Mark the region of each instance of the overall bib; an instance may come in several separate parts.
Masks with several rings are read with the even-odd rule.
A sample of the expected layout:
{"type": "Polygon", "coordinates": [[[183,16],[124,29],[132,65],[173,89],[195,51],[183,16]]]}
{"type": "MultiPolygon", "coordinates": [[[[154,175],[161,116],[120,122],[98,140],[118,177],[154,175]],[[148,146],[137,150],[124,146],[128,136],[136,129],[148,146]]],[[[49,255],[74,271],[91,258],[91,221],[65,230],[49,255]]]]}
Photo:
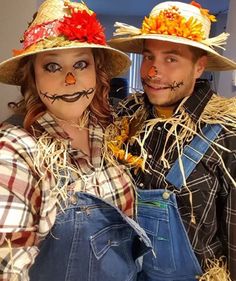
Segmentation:
{"type": "Polygon", "coordinates": [[[175,194],[174,194],[161,189],[157,190],[139,190],[138,221],[148,235],[152,243],[156,257],[148,253],[143,259],[143,269],[139,275],[138,281],[165,281],[163,280],[176,281],[182,280],[191,281],[196,280],[195,276],[202,274],[201,268],[193,251],[179,213],[175,194]]]}
{"type": "Polygon", "coordinates": [[[40,245],[40,252],[36,259],[35,263],[30,270],[30,281],[130,281],[137,280],[137,273],[139,269],[138,259],[151,250],[151,244],[149,239],[141,228],[133,220],[126,216],[117,208],[101,199],[87,193],[78,192],[70,197],[67,208],[57,214],[56,222],[51,231],[40,245]]]}
{"type": "MultiPolygon", "coordinates": [[[[199,263],[194,253],[186,231],[179,213],[175,194],[163,189],[157,189],[153,190],[138,190],[138,221],[140,225],[147,233],[152,243],[156,257],[149,253],[143,257],[143,263],[142,270],[138,276],[138,281],[162,281],[166,280],[173,281],[196,281],[198,277],[202,275],[202,271],[199,263]]],[[[203,137],[195,136],[191,143],[184,148],[182,158],[182,162],[186,180],[199,162],[213,141],[222,129],[221,125],[206,125],[203,129],[203,137]]],[[[179,161],[177,159],[165,179],[180,190],[184,184],[183,176],[180,170],[179,161]]]]}

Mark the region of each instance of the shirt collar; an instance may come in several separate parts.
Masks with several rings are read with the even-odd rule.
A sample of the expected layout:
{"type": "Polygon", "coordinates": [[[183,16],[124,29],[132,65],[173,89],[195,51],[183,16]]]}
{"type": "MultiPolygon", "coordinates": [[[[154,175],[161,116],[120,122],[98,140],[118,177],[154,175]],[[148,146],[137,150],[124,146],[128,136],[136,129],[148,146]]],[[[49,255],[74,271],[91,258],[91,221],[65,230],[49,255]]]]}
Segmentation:
{"type": "MultiPolygon", "coordinates": [[[[103,143],[104,133],[102,128],[99,123],[98,119],[94,114],[90,112],[89,115],[89,140],[91,151],[92,158],[92,162],[95,167],[99,167],[101,163],[101,151],[103,143]]],[[[38,125],[40,126],[39,130],[41,131],[38,133],[42,133],[42,131],[46,131],[51,137],[58,139],[68,140],[68,149],[73,155],[78,157],[80,155],[79,150],[75,150],[71,148],[70,142],[70,138],[67,133],[63,130],[63,128],[58,125],[56,121],[53,117],[49,112],[45,112],[42,116],[38,118],[36,126],[34,126],[36,131],[38,129],[38,125]]]]}
{"type": "MultiPolygon", "coordinates": [[[[67,134],[63,129],[62,127],[58,125],[55,119],[49,112],[45,112],[42,116],[37,119],[36,123],[37,123],[42,127],[43,127],[45,131],[49,133],[51,136],[56,137],[67,139],[69,139],[68,135],[67,134]]],[[[90,112],[89,115],[89,126],[96,127],[100,127],[99,124],[98,120],[96,116],[90,112]]]]}
{"type": "Polygon", "coordinates": [[[44,131],[45,131],[51,136],[54,138],[57,138],[62,139],[60,138],[66,139],[70,139],[68,135],[57,123],[53,117],[49,112],[45,112],[42,116],[38,118],[36,122],[42,127],[44,131]]]}

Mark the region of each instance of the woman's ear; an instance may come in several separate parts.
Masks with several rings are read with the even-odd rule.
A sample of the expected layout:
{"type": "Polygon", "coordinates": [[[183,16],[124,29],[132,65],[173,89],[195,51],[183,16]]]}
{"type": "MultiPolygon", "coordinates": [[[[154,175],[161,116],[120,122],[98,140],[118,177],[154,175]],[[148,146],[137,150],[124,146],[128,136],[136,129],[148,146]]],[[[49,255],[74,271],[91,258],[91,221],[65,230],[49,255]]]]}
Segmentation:
{"type": "Polygon", "coordinates": [[[208,59],[206,55],[202,56],[197,60],[197,61],[195,65],[195,77],[196,79],[200,77],[204,71],[206,67],[208,59]]]}

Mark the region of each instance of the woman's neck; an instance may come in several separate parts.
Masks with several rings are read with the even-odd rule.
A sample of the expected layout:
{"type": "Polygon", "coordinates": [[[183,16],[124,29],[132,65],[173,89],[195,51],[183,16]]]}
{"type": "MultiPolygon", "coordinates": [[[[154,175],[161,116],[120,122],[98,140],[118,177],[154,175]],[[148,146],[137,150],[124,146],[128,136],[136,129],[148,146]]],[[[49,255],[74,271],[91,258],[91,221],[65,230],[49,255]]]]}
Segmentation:
{"type": "Polygon", "coordinates": [[[67,121],[61,120],[57,120],[58,125],[67,133],[71,140],[71,144],[74,149],[79,149],[82,151],[86,154],[90,156],[89,136],[89,130],[87,126],[82,127],[79,125],[73,124],[67,121]]]}

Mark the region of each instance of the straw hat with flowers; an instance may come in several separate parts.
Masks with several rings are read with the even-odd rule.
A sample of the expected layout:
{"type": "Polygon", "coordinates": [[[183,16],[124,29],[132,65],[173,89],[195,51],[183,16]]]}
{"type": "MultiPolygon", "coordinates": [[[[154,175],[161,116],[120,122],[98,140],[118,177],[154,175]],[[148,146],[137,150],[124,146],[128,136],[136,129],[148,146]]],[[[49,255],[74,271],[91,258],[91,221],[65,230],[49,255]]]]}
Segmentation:
{"type": "Polygon", "coordinates": [[[225,48],[221,47],[226,44],[228,33],[223,33],[213,38],[209,38],[211,23],[212,22],[216,21],[215,16],[209,14],[209,10],[201,8],[201,5],[194,1],[189,4],[173,1],[166,1],[155,6],[152,10],[149,16],[144,18],[141,28],[137,28],[126,24],[117,22],[114,26],[118,28],[114,34],[123,38],[112,39],[109,43],[110,46],[114,47],[126,52],[142,53],[143,40],[150,39],[166,41],[187,45],[199,48],[206,51],[208,55],[208,63],[206,69],[212,71],[229,70],[236,69],[236,63],[215,51],[215,47],[225,48]]]}
{"type": "Polygon", "coordinates": [[[20,78],[18,72],[20,60],[25,57],[34,54],[46,51],[73,48],[96,48],[103,49],[109,62],[109,68],[111,76],[114,77],[119,75],[126,71],[130,65],[130,61],[128,56],[120,51],[112,48],[106,44],[106,41],[103,27],[97,19],[96,14],[92,11],[82,2],[80,3],[72,2],[68,0],[45,0],[39,9],[34,20],[33,21],[25,32],[23,38],[23,48],[20,50],[15,50],[13,57],[1,63],[0,64],[0,82],[8,84],[19,85],[20,78]]]}

